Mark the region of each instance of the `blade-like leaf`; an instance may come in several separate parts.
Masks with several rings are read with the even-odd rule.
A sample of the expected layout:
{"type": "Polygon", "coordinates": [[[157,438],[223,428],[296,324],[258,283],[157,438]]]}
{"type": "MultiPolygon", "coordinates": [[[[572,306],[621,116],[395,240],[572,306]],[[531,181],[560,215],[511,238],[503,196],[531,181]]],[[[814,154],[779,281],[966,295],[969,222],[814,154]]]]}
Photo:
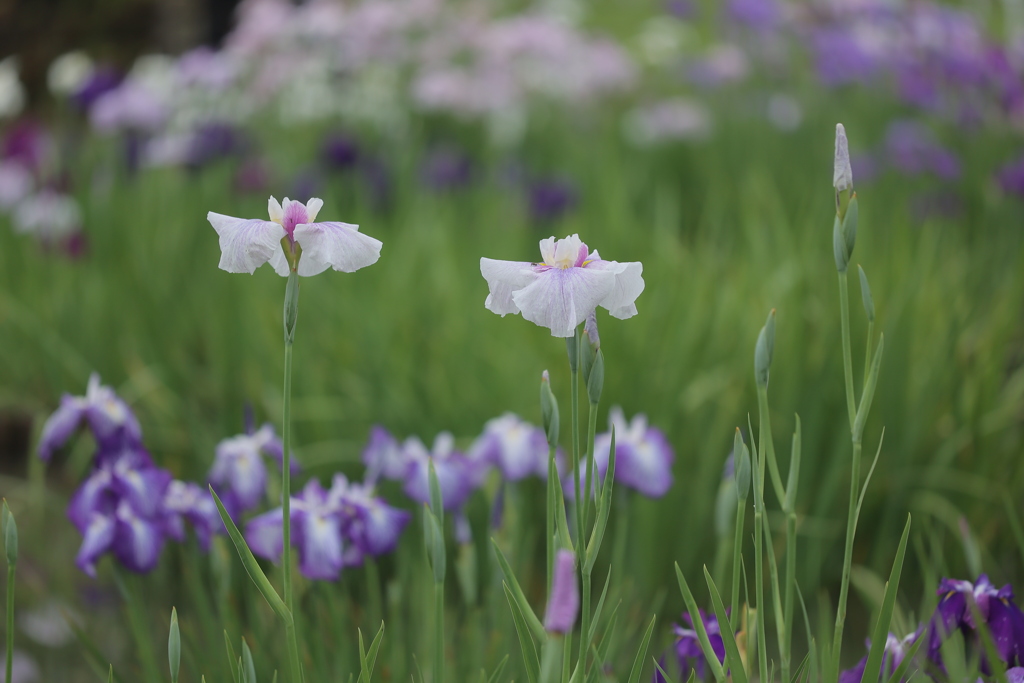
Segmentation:
{"type": "MultiPolygon", "coordinates": [[[[661,676],[665,679],[666,683],[676,683],[671,677],[664,669],[661,665],[657,660],[653,660],[656,667],[661,676]]],[[[692,682],[693,671],[691,671],[691,680],[692,682]]]]}
{"type": "Polygon", "coordinates": [[[877,379],[884,348],[884,333],[880,336],[866,384],[863,389],[860,403],[857,409],[852,431],[853,436],[858,439],[862,433],[865,422],[872,403],[877,383],[877,379]]]}
{"type": "Polygon", "coordinates": [[[592,643],[594,638],[601,615],[609,586],[610,580],[611,567],[610,566],[606,576],[606,581],[600,597],[593,614],[588,641],[592,643]]]}
{"type": "Polygon", "coordinates": [[[616,463],[615,450],[616,436],[614,426],[611,430],[609,460],[599,502],[597,520],[591,534],[590,540],[586,547],[586,561],[584,567],[586,574],[591,572],[598,556],[606,529],[612,504],[613,486],[616,463]]]}
{"type": "Polygon", "coordinates": [[[906,673],[909,667],[912,663],[918,651],[922,645],[927,639],[927,632],[923,632],[915,641],[907,652],[901,662],[896,668],[893,673],[889,678],[887,683],[898,683],[903,680],[906,673]]]}
{"type": "Polygon", "coordinates": [[[249,648],[245,639],[242,637],[242,655],[243,669],[246,683],[257,683],[257,681],[253,659],[249,648]]]}
{"type": "Polygon", "coordinates": [[[911,520],[909,515],[900,541],[887,584],[882,604],[873,634],[872,640],[862,678],[862,683],[875,683],[879,677],[894,606],[898,589],[907,543],[911,526],[911,520]]]}
{"type": "Polygon", "coordinates": [[[731,624],[717,587],[705,564],[704,573],[711,597],[713,608],[717,617],[724,643],[726,655],[726,664],[734,683],[747,683],[746,673],[731,624]]]}
{"type": "Polygon", "coordinates": [[[656,620],[656,614],[652,619],[645,633],[641,642],[640,648],[635,659],[628,679],[628,683],[639,683],[640,677],[642,673],[642,665],[646,655],[651,637],[653,632],[656,620]]]}
{"type": "Polygon", "coordinates": [[[675,567],[678,583],[700,643],[702,650],[716,680],[721,683],[725,680],[725,674],[722,666],[710,643],[700,612],[678,563],[675,563],[675,567]]]}
{"type": "Polygon", "coordinates": [[[229,668],[231,672],[233,683],[239,683],[238,672],[236,665],[237,657],[230,641],[230,637],[225,629],[224,633],[225,645],[229,664],[229,668]]]}
{"type": "Polygon", "coordinates": [[[531,683],[538,683],[540,664],[536,644],[514,597],[507,583],[502,584],[510,607],[523,654],[525,664],[531,683]]]}
{"type": "Polygon", "coordinates": [[[506,654],[500,661],[491,676],[487,679],[486,683],[498,683],[499,680],[506,667],[509,660],[509,655],[506,654]]]}
{"type": "Polygon", "coordinates": [[[277,615],[288,624],[292,624],[292,615],[262,570],[242,536],[211,485],[209,489],[214,499],[223,522],[248,574],[260,592],[277,615]]]}
{"type": "Polygon", "coordinates": [[[492,537],[492,544],[507,586],[512,596],[519,608],[530,631],[536,639],[542,642],[546,639],[546,633],[542,624],[530,606],[511,568],[496,541],[492,537]]]}

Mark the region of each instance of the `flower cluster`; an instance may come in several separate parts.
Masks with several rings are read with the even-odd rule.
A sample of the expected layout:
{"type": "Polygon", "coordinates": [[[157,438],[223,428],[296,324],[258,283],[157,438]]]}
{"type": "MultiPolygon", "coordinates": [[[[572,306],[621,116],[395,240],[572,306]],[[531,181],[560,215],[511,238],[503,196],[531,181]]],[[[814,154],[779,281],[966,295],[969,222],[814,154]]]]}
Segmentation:
{"type": "MultiPolygon", "coordinates": [[[[393,551],[404,528],[411,518],[410,512],[388,506],[383,499],[374,496],[372,483],[350,483],[342,474],[337,474],[326,491],[316,478],[309,481],[300,494],[291,498],[290,516],[293,533],[291,542],[299,551],[299,569],[307,578],[319,580],[337,580],[343,568],[361,566],[366,556],[379,556],[393,551]]],[[[277,562],[283,552],[283,508],[279,507],[251,519],[247,524],[245,535],[250,549],[257,555],[277,562]]]]}
{"type": "MultiPolygon", "coordinates": [[[[262,456],[272,456],[277,462],[279,468],[283,466],[283,445],[270,424],[266,424],[257,430],[248,429],[246,433],[222,440],[216,447],[214,463],[208,476],[209,483],[214,487],[232,518],[257,507],[264,497],[268,473],[262,456]]],[[[300,470],[298,463],[293,458],[291,468],[293,474],[300,470]]]]}
{"type": "Polygon", "coordinates": [[[156,466],[143,445],[139,422],[127,404],[109,387],[102,385],[97,374],[90,377],[85,396],[63,396],[60,407],[45,422],[38,450],[40,457],[47,461],[84,424],[92,434],[97,447],[90,474],[73,497],[68,507],[68,517],[84,537],[76,561],[77,566],[91,576],[95,576],[95,564],[99,557],[110,551],[128,570],[145,573],[155,567],[166,539],[185,540],[184,519],[192,523],[201,544],[206,547],[212,534],[221,528],[221,523],[210,493],[196,485],[174,480],[170,472],[156,466]]]}

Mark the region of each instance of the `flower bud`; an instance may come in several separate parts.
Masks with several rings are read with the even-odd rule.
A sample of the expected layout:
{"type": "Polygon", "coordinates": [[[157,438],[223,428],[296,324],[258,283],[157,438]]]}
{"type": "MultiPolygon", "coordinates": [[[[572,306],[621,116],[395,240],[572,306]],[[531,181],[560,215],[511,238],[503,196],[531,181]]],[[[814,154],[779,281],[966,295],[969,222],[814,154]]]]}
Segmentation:
{"type": "Polygon", "coordinates": [[[600,340],[598,332],[596,316],[596,308],[587,318],[584,329],[586,336],[586,343],[581,343],[579,349],[580,355],[579,359],[581,371],[585,385],[589,386],[591,373],[595,360],[597,354],[600,348],[600,340]]]}
{"type": "Polygon", "coordinates": [[[587,381],[587,385],[588,397],[591,404],[595,405],[599,403],[602,391],[605,371],[604,366],[603,353],[597,348],[596,356],[587,381]]]}
{"type": "Polygon", "coordinates": [[[172,611],[168,641],[168,652],[170,676],[172,683],[177,683],[179,675],[180,665],[181,642],[178,621],[176,612],[176,608],[172,607],[172,611]]]}
{"type": "Polygon", "coordinates": [[[749,450],[743,440],[741,430],[736,428],[734,439],[733,451],[734,465],[734,479],[739,500],[746,500],[751,488],[751,467],[749,450]]]}
{"type": "Polygon", "coordinates": [[[758,337],[755,349],[755,379],[759,387],[768,385],[769,371],[773,355],[775,331],[775,309],[772,309],[769,314],[767,320],[758,337]]]}
{"type": "Polygon", "coordinates": [[[834,169],[833,185],[837,193],[853,189],[853,176],[848,147],[848,142],[843,124],[839,123],[836,125],[835,146],[834,169]]]}
{"type": "Polygon", "coordinates": [[[4,533],[4,540],[7,562],[10,567],[16,565],[18,557],[18,536],[17,527],[13,516],[5,500],[2,509],[4,533]]]}
{"type": "Polygon", "coordinates": [[[540,398],[542,414],[542,422],[546,434],[549,447],[556,447],[559,439],[559,416],[558,405],[551,389],[548,370],[544,370],[542,374],[542,381],[541,385],[540,398]]]}
{"type": "Polygon", "coordinates": [[[866,275],[862,267],[858,264],[858,269],[860,278],[862,301],[867,318],[869,322],[874,322],[875,318],[875,309],[871,292],[866,275]]]}
{"type": "Polygon", "coordinates": [[[580,600],[575,568],[575,557],[572,551],[560,548],[556,557],[551,587],[544,622],[544,626],[547,631],[554,633],[567,633],[571,631],[575,623],[578,613],[580,600]]]}
{"type": "Polygon", "coordinates": [[[842,222],[838,214],[834,220],[833,237],[833,248],[835,261],[838,272],[843,273],[847,270],[849,259],[849,255],[843,233],[842,222]]]}
{"type": "Polygon", "coordinates": [[[566,345],[570,368],[572,372],[576,372],[579,366],[578,364],[579,356],[578,352],[580,344],[581,335],[580,328],[577,327],[573,336],[566,338],[566,345]]]}

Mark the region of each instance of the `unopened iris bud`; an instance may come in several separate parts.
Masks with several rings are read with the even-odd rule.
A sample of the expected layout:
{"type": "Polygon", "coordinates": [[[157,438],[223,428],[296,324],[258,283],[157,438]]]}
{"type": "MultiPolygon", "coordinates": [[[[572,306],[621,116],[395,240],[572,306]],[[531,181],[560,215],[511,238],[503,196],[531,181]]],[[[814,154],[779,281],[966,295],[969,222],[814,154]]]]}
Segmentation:
{"type": "Polygon", "coordinates": [[[836,209],[836,219],[834,224],[833,237],[834,255],[838,272],[845,272],[855,247],[859,213],[856,194],[853,190],[853,176],[845,130],[842,124],[837,124],[836,131],[833,185],[835,189],[836,209]]]}
{"type": "Polygon", "coordinates": [[[586,337],[585,343],[581,343],[579,348],[580,356],[579,355],[580,368],[585,385],[589,386],[591,372],[598,352],[600,348],[600,340],[598,332],[596,316],[596,308],[586,319],[584,330],[586,337]]]}
{"type": "Polygon", "coordinates": [[[566,345],[570,368],[572,372],[577,372],[579,365],[579,356],[578,352],[580,344],[581,335],[580,328],[576,327],[574,335],[566,338],[566,345]]]}
{"type": "Polygon", "coordinates": [[[734,469],[734,477],[737,493],[739,500],[746,500],[750,490],[751,484],[751,467],[749,450],[743,441],[742,434],[739,428],[736,428],[734,439],[733,451],[734,469]]]}
{"type": "Polygon", "coordinates": [[[12,566],[16,565],[18,557],[18,538],[17,527],[13,515],[4,500],[2,511],[3,516],[4,538],[6,557],[8,565],[12,566]]]}
{"type": "Polygon", "coordinates": [[[176,608],[172,607],[168,644],[169,669],[172,683],[177,683],[179,677],[181,644],[179,626],[176,612],[176,608]]]}
{"type": "Polygon", "coordinates": [[[551,389],[548,370],[544,370],[542,374],[542,381],[541,385],[540,398],[542,414],[542,421],[545,431],[549,447],[556,447],[558,442],[559,434],[559,416],[558,405],[551,389]]]}
{"type": "Polygon", "coordinates": [[[605,374],[604,367],[603,353],[598,348],[587,382],[588,397],[591,404],[595,405],[599,403],[603,387],[604,375],[605,374]]]}
{"type": "Polygon", "coordinates": [[[755,380],[759,386],[768,386],[769,372],[773,356],[775,332],[775,309],[772,309],[768,316],[765,326],[760,330],[755,349],[755,380]]]}
{"type": "Polygon", "coordinates": [[[575,567],[575,556],[571,550],[561,549],[556,556],[551,588],[544,620],[544,626],[547,631],[553,633],[567,633],[571,631],[575,623],[578,613],[580,600],[575,567]]]}
{"type": "Polygon", "coordinates": [[[862,267],[858,265],[860,279],[862,298],[863,304],[867,318],[869,322],[874,322],[875,318],[875,309],[871,292],[866,275],[862,267]]]}
{"type": "Polygon", "coordinates": [[[834,171],[833,185],[837,193],[853,189],[853,176],[848,147],[848,141],[843,124],[837,123],[836,127],[835,144],[834,171]]]}

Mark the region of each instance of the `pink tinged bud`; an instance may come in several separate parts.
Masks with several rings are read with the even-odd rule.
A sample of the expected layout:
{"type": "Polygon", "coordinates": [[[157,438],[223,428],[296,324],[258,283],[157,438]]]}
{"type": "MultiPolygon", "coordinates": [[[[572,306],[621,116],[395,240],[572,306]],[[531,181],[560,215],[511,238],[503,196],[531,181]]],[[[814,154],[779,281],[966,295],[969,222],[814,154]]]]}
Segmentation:
{"type": "Polygon", "coordinates": [[[544,370],[543,372],[542,370],[542,381],[546,383],[550,383],[550,379],[548,370],[544,370]]]}
{"type": "Polygon", "coordinates": [[[588,315],[585,324],[585,329],[590,345],[596,349],[600,348],[600,341],[597,323],[596,313],[596,309],[588,315]]]}
{"type": "Polygon", "coordinates": [[[853,185],[853,176],[848,147],[848,142],[843,124],[839,123],[836,127],[834,167],[834,173],[833,184],[837,192],[852,189],[853,185]]]}
{"type": "Polygon", "coordinates": [[[571,551],[563,549],[558,551],[555,562],[554,573],[544,624],[546,630],[553,633],[567,633],[572,630],[579,611],[579,593],[575,569],[575,556],[571,551]]]}

